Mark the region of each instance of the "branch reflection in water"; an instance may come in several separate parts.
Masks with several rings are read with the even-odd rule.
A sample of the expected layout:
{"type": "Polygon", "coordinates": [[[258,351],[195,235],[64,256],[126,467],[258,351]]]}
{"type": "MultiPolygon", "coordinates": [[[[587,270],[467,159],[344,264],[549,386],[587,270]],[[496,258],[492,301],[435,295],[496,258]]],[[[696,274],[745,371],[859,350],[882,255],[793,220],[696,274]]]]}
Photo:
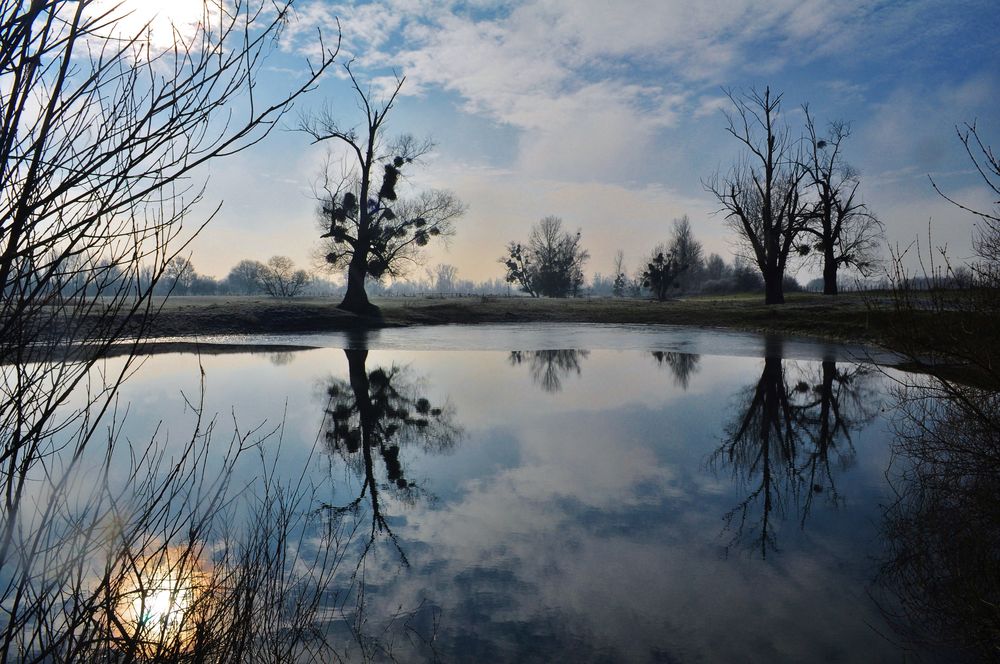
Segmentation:
{"type": "Polygon", "coordinates": [[[970,387],[931,377],[909,378],[895,387],[896,406],[894,456],[889,476],[897,498],[885,508],[883,519],[884,556],[874,592],[889,621],[907,643],[922,648],[942,649],[941,658],[1000,659],[1000,390],[998,385],[970,387]]]}
{"type": "Polygon", "coordinates": [[[57,445],[50,456],[17,474],[26,483],[21,504],[5,513],[0,588],[3,610],[0,616],[1,661],[182,661],[308,661],[332,655],[331,622],[323,603],[337,570],[345,534],[326,527],[314,510],[323,486],[279,465],[282,428],[242,430],[235,424],[229,440],[220,444],[216,421],[203,419],[203,401],[188,404],[194,409],[194,432],[188,439],[168,441],[165,432],[134,446],[123,433],[123,414],[113,412],[91,425],[107,427],[108,439],[91,451],[57,445]],[[250,464],[252,480],[233,486],[234,470],[250,464]]]}
{"type": "Polygon", "coordinates": [[[675,385],[686,391],[689,387],[691,376],[699,372],[700,354],[677,352],[652,351],[652,355],[659,366],[669,368],[673,375],[675,385]]]}
{"type": "Polygon", "coordinates": [[[507,358],[511,366],[528,365],[533,382],[548,393],[556,393],[562,390],[564,378],[574,372],[578,376],[582,374],[581,361],[589,356],[589,350],[560,349],[558,350],[512,351],[507,358]]]}
{"type": "Polygon", "coordinates": [[[758,548],[762,557],[778,547],[772,512],[784,517],[787,507],[796,511],[800,527],[804,529],[815,499],[823,495],[827,503],[836,508],[843,500],[837,488],[835,469],[845,471],[855,463],[853,433],[872,421],[880,410],[869,368],[853,365],[848,369],[839,369],[833,360],[823,361],[817,369],[784,360],[781,339],[768,338],[762,374],[756,384],[747,387],[739,398],[735,417],[726,428],[726,441],[711,455],[709,465],[718,468],[729,467],[735,479],[749,491],[747,497],[725,516],[727,530],[734,531],[729,547],[744,542],[758,548]]]}

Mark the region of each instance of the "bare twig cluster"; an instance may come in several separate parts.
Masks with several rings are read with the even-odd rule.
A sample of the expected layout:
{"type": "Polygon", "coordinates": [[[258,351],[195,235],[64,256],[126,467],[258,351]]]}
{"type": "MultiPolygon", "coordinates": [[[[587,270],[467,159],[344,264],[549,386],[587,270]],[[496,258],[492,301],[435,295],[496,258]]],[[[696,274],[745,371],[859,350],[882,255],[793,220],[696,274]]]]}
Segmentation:
{"type": "MultiPolygon", "coordinates": [[[[210,427],[198,430],[173,458],[156,444],[134,446],[122,439],[116,393],[136,367],[134,352],[158,307],[151,293],[203,223],[184,226],[204,190],[192,180],[209,161],[242,151],[266,137],[298,97],[310,89],[332,62],[337,50],[323,47],[321,60],[308,67],[300,84],[279,97],[262,96],[254,80],[282,30],[290,4],[206,1],[197,26],[173,28],[168,45],[153,40],[150,25],[126,32],[127,4],[92,0],[0,1],[0,399],[0,661],[107,661],[211,659],[257,660],[263,642],[274,660],[310,642],[317,591],[324,579],[287,574],[290,539],[302,532],[296,506],[308,492],[280,488],[266,472],[262,473],[256,530],[219,532],[219,517],[235,507],[228,481],[230,465],[253,448],[251,438],[236,434],[221,466],[209,468],[206,453],[210,427]],[[130,347],[124,360],[106,365],[99,359],[118,343],[130,347]]],[[[326,552],[309,563],[322,578],[326,552]]]]}

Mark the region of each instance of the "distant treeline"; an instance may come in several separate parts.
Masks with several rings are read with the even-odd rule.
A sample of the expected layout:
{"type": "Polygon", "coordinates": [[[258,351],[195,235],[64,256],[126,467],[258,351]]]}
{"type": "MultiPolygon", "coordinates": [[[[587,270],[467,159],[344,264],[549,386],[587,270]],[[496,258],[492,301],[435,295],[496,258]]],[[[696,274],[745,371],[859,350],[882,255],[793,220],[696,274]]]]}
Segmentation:
{"type": "MultiPolygon", "coordinates": [[[[674,257],[679,267],[668,286],[667,294],[672,297],[703,294],[762,293],[765,284],[757,267],[738,257],[729,263],[716,252],[702,258],[702,246],[692,235],[686,217],[675,222],[673,235],[668,242],[655,246],[644,266],[631,273],[626,267],[623,252],[619,251],[611,274],[595,272],[588,284],[583,278],[571,296],[645,298],[656,296],[649,281],[650,270],[657,267],[656,258],[661,255],[674,257]]],[[[265,262],[249,259],[240,260],[223,279],[197,272],[190,258],[179,257],[172,259],[152,289],[157,295],[204,296],[228,295],[286,297],[338,297],[344,295],[346,284],[295,267],[290,258],[275,256],[265,262]]],[[[459,278],[457,267],[447,264],[426,268],[422,276],[383,283],[370,278],[367,289],[375,297],[453,296],[471,295],[526,296],[524,289],[502,277],[479,281],[459,278]]],[[[122,288],[136,290],[149,288],[155,270],[150,266],[141,270],[136,284],[124,284],[121,270],[106,261],[96,259],[74,274],[79,283],[63,282],[65,292],[85,292],[89,295],[117,292],[122,288]]],[[[972,280],[972,272],[963,266],[935,278],[923,276],[906,279],[909,288],[919,290],[968,286],[972,280]]],[[[839,280],[840,291],[879,290],[891,287],[888,279],[843,279],[839,280]]],[[[802,284],[793,276],[785,275],[785,292],[822,292],[824,283],[821,277],[802,284]]]]}

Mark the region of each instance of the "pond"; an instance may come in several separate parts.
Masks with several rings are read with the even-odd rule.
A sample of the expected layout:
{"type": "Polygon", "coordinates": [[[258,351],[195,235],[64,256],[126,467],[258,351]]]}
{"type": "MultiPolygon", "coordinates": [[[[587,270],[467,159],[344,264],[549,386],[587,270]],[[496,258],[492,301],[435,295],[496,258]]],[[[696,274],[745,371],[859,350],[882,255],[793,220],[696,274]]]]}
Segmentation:
{"type": "MultiPolygon", "coordinates": [[[[254,496],[263,469],[276,479],[311,487],[303,512],[323,514],[322,521],[305,527],[335,532],[337,565],[318,601],[335,647],[347,660],[547,661],[897,661],[914,647],[894,635],[890,604],[877,582],[884,563],[885,509],[896,494],[885,476],[892,463],[890,393],[896,373],[876,368],[861,348],[757,335],[663,327],[497,325],[389,330],[369,334],[226,338],[226,342],[313,346],[299,351],[218,355],[178,353],[149,356],[119,392],[118,434],[133,445],[113,462],[110,481],[126,485],[137,475],[134,449],[150,439],[161,439],[166,459],[179,454],[197,423],[218,441],[206,463],[224,465],[231,439],[263,438],[259,454],[233,465],[230,483],[254,496]]],[[[232,507],[226,517],[235,524],[249,513],[232,507]]],[[[110,359],[102,367],[111,374],[120,360],[110,359]]]]}

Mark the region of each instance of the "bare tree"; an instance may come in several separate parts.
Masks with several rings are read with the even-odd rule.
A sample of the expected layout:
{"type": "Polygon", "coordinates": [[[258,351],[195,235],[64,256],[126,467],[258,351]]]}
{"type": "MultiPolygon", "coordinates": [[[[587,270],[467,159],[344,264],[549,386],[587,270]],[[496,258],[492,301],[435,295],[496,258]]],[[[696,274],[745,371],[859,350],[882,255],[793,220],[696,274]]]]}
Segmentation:
{"type": "Polygon", "coordinates": [[[16,467],[33,457],[24,441],[45,439],[46,423],[89,369],[87,361],[67,369],[60,360],[65,345],[90,345],[94,358],[125,334],[142,334],[155,310],[150,297],[171,261],[185,246],[184,220],[203,192],[190,180],[199,166],[250,147],[267,136],[295,99],[311,88],[336,54],[324,48],[322,61],[307,69],[304,80],[285,97],[262,99],[253,82],[281,30],[289,4],[279,5],[275,14],[242,1],[204,4],[204,20],[189,33],[176,29],[172,46],[157,50],[145,29],[123,37],[120,22],[128,7],[86,0],[71,2],[53,0],[27,3],[0,2],[0,94],[4,100],[0,136],[0,358],[18,368],[7,375],[7,397],[0,409],[0,425],[7,447],[2,459],[16,467]],[[116,276],[108,289],[112,265],[116,276]]]}
{"type": "Polygon", "coordinates": [[[198,275],[195,270],[190,258],[182,256],[176,256],[168,261],[164,269],[163,274],[167,287],[178,294],[187,294],[198,275]]]}
{"type": "MultiPolygon", "coordinates": [[[[931,177],[932,186],[944,198],[959,208],[971,213],[979,218],[980,224],[974,235],[974,247],[978,256],[983,262],[973,267],[976,272],[996,286],[1000,282],[997,273],[1000,262],[1000,200],[994,203],[993,209],[989,211],[973,209],[943,193],[931,177]]],[[[956,132],[973,166],[980,175],[989,196],[1000,196],[1000,161],[989,144],[983,142],[975,122],[956,127],[956,132]]]]}
{"type": "Polygon", "coordinates": [[[506,255],[498,259],[507,269],[506,279],[510,283],[518,283],[523,291],[533,296],[565,297],[578,294],[584,283],[583,266],[589,258],[589,253],[581,246],[581,233],[562,232],[562,219],[549,215],[532,227],[527,245],[514,242],[509,243],[506,255]]]}
{"type": "MultiPolygon", "coordinates": [[[[942,192],[932,178],[931,183],[941,196],[961,209],[976,216],[978,222],[972,231],[974,257],[966,269],[954,266],[944,248],[926,254],[917,249],[921,267],[916,274],[909,273],[903,264],[903,254],[893,255],[891,265],[891,296],[885,301],[869,301],[869,307],[889,317],[885,333],[889,346],[922,367],[945,386],[950,386],[955,378],[946,368],[959,366],[976,375],[976,380],[995,386],[1000,385],[1000,358],[997,350],[1000,346],[1000,243],[1000,201],[987,210],[971,208],[942,192]]],[[[1000,188],[1000,161],[978,132],[975,123],[956,128],[959,138],[974,167],[981,176],[985,194],[994,197],[1000,188]]]]}
{"type": "Polygon", "coordinates": [[[283,297],[287,298],[294,297],[307,287],[311,280],[309,273],[304,270],[296,270],[294,263],[288,256],[272,256],[259,274],[259,280],[265,291],[272,297],[283,297]]]}
{"type": "Polygon", "coordinates": [[[400,77],[385,102],[377,102],[371,89],[363,90],[348,62],[345,68],[365,115],[364,127],[359,131],[357,127],[345,128],[330,110],[302,119],[299,127],[317,142],[335,139],[348,147],[348,166],[336,177],[328,164],[323,175],[320,216],[323,244],[323,260],[333,269],[347,269],[347,291],[339,308],[359,314],[378,315],[378,308],[370,303],[364,287],[368,275],[377,280],[401,275],[420,260],[422,249],[432,237],[453,235],[453,223],[466,209],[452,193],[430,189],[408,199],[399,199],[396,189],[406,167],[412,164],[432,148],[431,142],[419,143],[408,134],[387,143],[384,136],[384,123],[406,79],[400,77]]]}
{"type": "Polygon", "coordinates": [[[856,170],[843,161],[842,143],[850,136],[850,124],[840,121],[830,122],[826,136],[820,136],[807,105],[804,105],[808,138],[806,157],[802,166],[806,173],[806,181],[817,196],[811,214],[811,221],[803,230],[812,237],[813,242],[798,245],[799,254],[806,255],[814,250],[820,255],[823,268],[824,294],[837,295],[838,269],[852,267],[867,277],[874,267],[883,229],[881,223],[859,197],[860,178],[856,170]]]}
{"type": "Polygon", "coordinates": [[[613,293],[616,297],[622,297],[626,294],[626,290],[628,283],[628,278],[625,266],[624,251],[621,249],[617,249],[614,259],[614,270],[613,293]]]}
{"type": "Polygon", "coordinates": [[[435,289],[440,292],[453,292],[456,286],[458,270],[455,266],[448,264],[438,264],[435,270],[432,274],[435,289]]]}
{"type": "Polygon", "coordinates": [[[788,130],[780,118],[781,94],[772,96],[768,86],[762,95],[755,90],[738,96],[730,90],[726,92],[735,109],[735,113],[727,113],[727,131],[743,145],[747,153],[724,179],[717,174],[705,186],[720,202],[727,221],[736,231],[748,250],[746,256],[757,265],[764,279],[766,304],[784,303],[783,280],[789,255],[806,221],[801,186],[805,173],[788,130]]]}

